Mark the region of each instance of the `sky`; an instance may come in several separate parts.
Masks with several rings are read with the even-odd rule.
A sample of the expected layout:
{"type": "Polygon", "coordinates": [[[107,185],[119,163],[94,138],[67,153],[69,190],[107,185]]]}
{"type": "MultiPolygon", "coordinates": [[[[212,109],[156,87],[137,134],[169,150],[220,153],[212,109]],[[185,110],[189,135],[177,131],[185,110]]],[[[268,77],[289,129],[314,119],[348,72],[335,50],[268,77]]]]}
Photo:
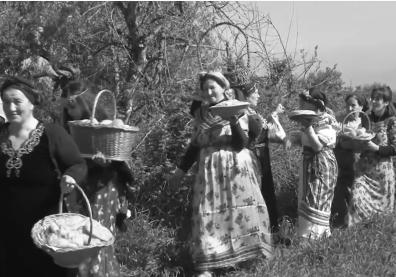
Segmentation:
{"type": "Polygon", "coordinates": [[[296,44],[298,49],[303,48],[313,53],[314,46],[318,44],[318,55],[324,66],[332,66],[337,63],[337,69],[341,72],[345,85],[357,86],[376,82],[387,84],[396,92],[396,2],[386,1],[352,1],[348,2],[332,1],[258,1],[250,4],[256,5],[261,12],[270,16],[272,21],[280,33],[282,37],[286,38],[290,27],[290,36],[289,41],[293,41],[293,50],[296,44]]]}

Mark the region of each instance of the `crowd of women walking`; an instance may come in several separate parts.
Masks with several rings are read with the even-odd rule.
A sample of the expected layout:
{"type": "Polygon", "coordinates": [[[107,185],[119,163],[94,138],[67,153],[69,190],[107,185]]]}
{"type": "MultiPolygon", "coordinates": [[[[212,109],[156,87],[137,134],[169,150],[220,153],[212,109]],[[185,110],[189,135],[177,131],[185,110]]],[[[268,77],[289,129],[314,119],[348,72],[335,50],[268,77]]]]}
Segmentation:
{"type": "MultiPolygon", "coordinates": [[[[254,81],[241,83],[235,76],[212,71],[198,74],[199,92],[190,107],[194,127],[190,142],[178,167],[169,180],[170,185],[177,186],[193,165],[197,164],[193,189],[190,245],[193,264],[198,276],[211,276],[216,269],[233,267],[242,262],[259,257],[271,258],[274,246],[279,240],[278,212],[269,152],[269,143],[292,145],[303,148],[298,187],[298,235],[309,240],[331,235],[332,228],[351,226],[378,214],[388,213],[394,210],[395,180],[392,156],[396,155],[396,111],[392,103],[392,92],[387,86],[373,88],[368,103],[360,95],[352,94],[345,97],[346,113],[338,119],[330,109],[326,94],[316,89],[303,90],[298,96],[300,109],[315,113],[314,119],[307,118],[299,120],[300,130],[287,134],[282,127],[278,116],[285,112],[281,104],[266,120],[255,110],[260,94],[254,81]],[[340,136],[342,125],[369,128],[373,134],[372,140],[355,143],[340,136]],[[250,104],[243,112],[220,116],[211,112],[211,107],[233,98],[250,104]]],[[[0,89],[6,121],[0,128],[0,182],[3,188],[0,198],[0,209],[3,221],[8,228],[1,228],[0,263],[2,276],[120,276],[120,269],[112,247],[104,248],[98,256],[86,261],[77,269],[65,269],[53,263],[50,256],[35,247],[30,236],[31,228],[36,221],[50,214],[56,213],[59,194],[67,194],[66,205],[69,211],[84,212],[73,189],[74,184],[82,184],[90,200],[94,218],[112,231],[121,230],[127,207],[125,195],[126,187],[134,180],[127,163],[107,160],[99,155],[89,159],[82,159],[76,144],[68,133],[67,121],[90,118],[94,94],[84,81],[73,81],[62,84],[62,119],[60,124],[44,123],[35,118],[33,111],[40,102],[40,95],[28,80],[13,77],[5,80],[0,89]]],[[[98,117],[106,118],[106,111],[97,111],[98,117]]]]}

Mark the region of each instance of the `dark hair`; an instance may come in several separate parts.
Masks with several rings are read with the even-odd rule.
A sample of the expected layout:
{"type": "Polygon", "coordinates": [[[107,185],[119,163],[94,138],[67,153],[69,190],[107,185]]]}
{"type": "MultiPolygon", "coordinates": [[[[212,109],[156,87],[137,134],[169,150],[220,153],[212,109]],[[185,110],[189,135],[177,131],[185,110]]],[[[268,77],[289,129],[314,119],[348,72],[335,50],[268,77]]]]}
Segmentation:
{"type": "Polygon", "coordinates": [[[320,110],[322,111],[326,111],[326,107],[328,104],[327,96],[317,88],[310,88],[308,91],[308,93],[304,93],[304,92],[299,94],[299,97],[305,101],[314,105],[320,110]]]}
{"type": "Polygon", "coordinates": [[[28,80],[22,77],[18,76],[9,76],[11,77],[7,77],[0,88],[1,99],[2,98],[3,98],[4,91],[5,91],[9,88],[13,88],[17,89],[23,93],[29,100],[33,105],[39,105],[41,102],[41,94],[37,92],[33,84],[28,80]]]}
{"type": "Polygon", "coordinates": [[[349,101],[348,100],[352,98],[356,100],[360,107],[361,106],[362,106],[362,110],[363,112],[367,111],[369,107],[368,106],[368,102],[366,98],[364,96],[353,93],[349,94],[345,97],[345,103],[349,101]]]}
{"type": "Polygon", "coordinates": [[[377,96],[381,98],[386,102],[388,102],[388,105],[386,109],[388,116],[395,116],[396,114],[396,109],[393,104],[392,101],[392,91],[389,86],[375,86],[372,90],[370,95],[372,99],[373,98],[377,96]]]}
{"type": "Polygon", "coordinates": [[[245,98],[249,97],[250,96],[257,90],[256,83],[252,82],[244,84],[234,86],[233,88],[240,90],[243,94],[245,98]]]}
{"type": "MultiPolygon", "coordinates": [[[[85,81],[81,80],[74,80],[65,85],[62,90],[61,97],[68,99],[68,105],[78,106],[79,109],[81,109],[81,118],[72,118],[68,113],[66,108],[63,109],[63,126],[67,129],[67,121],[87,119],[91,117],[93,105],[95,100],[96,95],[93,91],[93,89],[91,85],[85,81]]],[[[109,118],[108,113],[101,107],[97,106],[95,114],[95,118],[99,121],[109,118]]]]}

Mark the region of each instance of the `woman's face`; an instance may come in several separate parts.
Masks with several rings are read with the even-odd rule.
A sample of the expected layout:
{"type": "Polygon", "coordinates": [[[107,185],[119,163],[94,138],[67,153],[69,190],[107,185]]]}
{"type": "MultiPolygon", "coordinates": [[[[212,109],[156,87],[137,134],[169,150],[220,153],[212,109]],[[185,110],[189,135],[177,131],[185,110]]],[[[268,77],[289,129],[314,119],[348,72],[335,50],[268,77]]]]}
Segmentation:
{"type": "Polygon", "coordinates": [[[83,111],[80,106],[77,102],[77,100],[75,99],[67,100],[62,101],[62,104],[64,108],[65,108],[68,115],[74,120],[78,120],[82,119],[83,115],[83,111]]]}
{"type": "Polygon", "coordinates": [[[257,106],[258,104],[258,103],[260,96],[257,89],[249,96],[248,96],[246,100],[253,106],[257,106]]]}
{"type": "Polygon", "coordinates": [[[206,79],[203,85],[202,94],[202,95],[209,103],[214,104],[219,102],[225,98],[225,89],[220,86],[215,80],[211,79],[206,79]]]}
{"type": "Polygon", "coordinates": [[[374,95],[375,96],[371,97],[372,109],[375,114],[379,115],[383,114],[383,113],[388,105],[389,105],[389,102],[385,101],[382,96],[374,95]]]}
{"type": "Polygon", "coordinates": [[[6,116],[9,122],[14,123],[22,123],[26,121],[33,116],[34,105],[30,101],[23,92],[15,88],[7,88],[3,93],[3,109],[6,116]]]}
{"type": "MultiPolygon", "coordinates": [[[[362,111],[363,108],[364,107],[359,104],[357,99],[354,97],[350,97],[346,102],[346,111],[347,113],[354,112],[358,112],[362,111]]],[[[355,115],[356,117],[360,114],[356,113],[355,115]]]]}

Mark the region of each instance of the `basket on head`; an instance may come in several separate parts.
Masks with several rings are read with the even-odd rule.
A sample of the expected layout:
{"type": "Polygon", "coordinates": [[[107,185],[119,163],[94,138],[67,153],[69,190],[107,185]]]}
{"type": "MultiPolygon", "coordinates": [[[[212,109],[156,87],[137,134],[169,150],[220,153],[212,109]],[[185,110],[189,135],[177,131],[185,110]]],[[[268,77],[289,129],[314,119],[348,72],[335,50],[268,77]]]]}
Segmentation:
{"type": "Polygon", "coordinates": [[[355,151],[355,152],[359,152],[362,150],[362,146],[363,146],[368,143],[371,139],[375,137],[375,134],[372,132],[370,119],[369,118],[367,114],[361,111],[352,111],[346,115],[342,122],[342,128],[340,134],[339,134],[341,146],[344,148],[355,151]],[[363,114],[367,120],[368,124],[368,128],[365,136],[351,135],[345,132],[345,127],[346,120],[353,114],[357,114],[355,113],[362,114],[363,114]]]}
{"type": "Polygon", "coordinates": [[[115,122],[117,112],[115,96],[110,90],[102,90],[96,95],[90,120],[77,120],[68,122],[70,128],[71,134],[75,141],[83,157],[90,158],[99,152],[102,153],[105,158],[110,160],[125,161],[131,160],[130,159],[133,148],[136,144],[139,128],[127,125],[111,124],[101,124],[95,123],[95,115],[98,99],[104,93],[109,93],[112,97],[112,106],[114,110],[113,122],[115,122]]]}
{"type": "Polygon", "coordinates": [[[74,213],[62,213],[63,193],[61,196],[59,202],[59,214],[55,214],[47,216],[35,223],[31,231],[32,238],[36,246],[49,254],[57,265],[67,268],[76,268],[87,259],[98,255],[101,248],[114,244],[114,237],[109,230],[98,222],[92,219],[92,211],[87,197],[81,188],[81,187],[76,184],[77,189],[81,192],[88,208],[89,217],[74,213]],[[87,244],[79,247],[57,247],[48,243],[47,236],[48,229],[51,224],[61,221],[65,222],[72,219],[73,220],[79,219],[82,223],[88,219],[90,223],[89,236],[87,244]],[[93,228],[99,228],[106,231],[106,240],[105,240],[92,244],[93,228]]]}

